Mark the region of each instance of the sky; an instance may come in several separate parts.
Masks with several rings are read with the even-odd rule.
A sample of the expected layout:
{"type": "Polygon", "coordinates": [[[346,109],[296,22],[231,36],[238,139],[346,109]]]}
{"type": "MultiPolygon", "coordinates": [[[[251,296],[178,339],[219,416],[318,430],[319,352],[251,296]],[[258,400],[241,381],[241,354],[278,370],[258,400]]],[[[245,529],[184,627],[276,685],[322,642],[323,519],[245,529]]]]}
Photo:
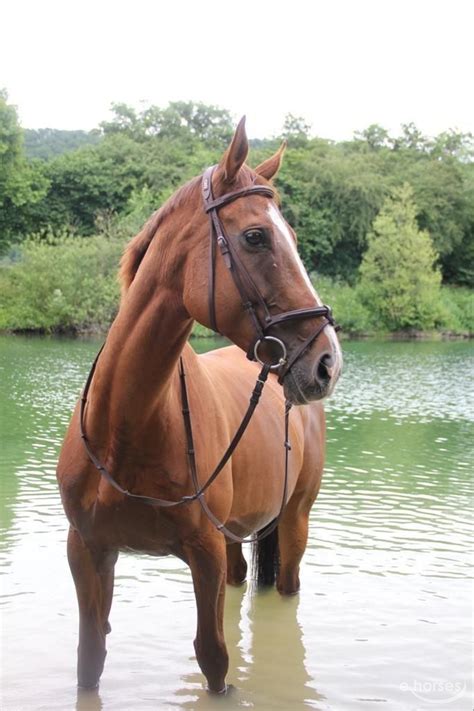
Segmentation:
{"type": "Polygon", "coordinates": [[[250,137],[269,137],[280,133],[286,113],[302,116],[311,124],[311,134],[336,140],[351,138],[353,133],[377,122],[396,135],[402,123],[414,122],[426,135],[435,135],[450,128],[474,132],[473,51],[474,4],[471,0],[233,0],[19,0],[3,0],[1,9],[0,88],[6,88],[11,102],[17,106],[22,126],[32,128],[92,129],[109,116],[111,102],[125,102],[138,108],[153,104],[163,106],[174,100],[202,101],[229,109],[237,120],[245,113],[250,137]]]}

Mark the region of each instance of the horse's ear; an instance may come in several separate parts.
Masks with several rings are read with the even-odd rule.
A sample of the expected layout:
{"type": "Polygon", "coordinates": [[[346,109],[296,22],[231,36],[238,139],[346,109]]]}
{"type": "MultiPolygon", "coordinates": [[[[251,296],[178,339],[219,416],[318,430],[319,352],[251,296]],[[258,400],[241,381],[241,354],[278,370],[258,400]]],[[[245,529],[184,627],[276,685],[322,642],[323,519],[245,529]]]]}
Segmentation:
{"type": "Polygon", "coordinates": [[[288,141],[284,140],[281,145],[278,151],[271,157],[265,161],[255,168],[255,172],[266,179],[271,180],[278,172],[281,166],[283,155],[285,151],[288,141]]]}
{"type": "Polygon", "coordinates": [[[248,154],[249,146],[245,128],[245,122],[246,118],[244,115],[239,122],[231,142],[228,148],[224,154],[220,162],[219,167],[222,171],[224,175],[224,180],[229,183],[233,182],[246,159],[248,154]]]}

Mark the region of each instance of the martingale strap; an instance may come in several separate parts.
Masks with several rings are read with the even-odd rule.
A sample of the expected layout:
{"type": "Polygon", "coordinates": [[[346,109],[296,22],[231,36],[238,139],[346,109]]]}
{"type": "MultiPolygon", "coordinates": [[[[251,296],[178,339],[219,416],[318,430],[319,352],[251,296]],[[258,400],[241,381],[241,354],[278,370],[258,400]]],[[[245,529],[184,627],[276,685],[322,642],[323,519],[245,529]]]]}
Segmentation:
{"type": "MultiPolygon", "coordinates": [[[[180,358],[180,370],[182,409],[185,426],[187,442],[188,462],[192,480],[196,491],[195,497],[199,500],[201,507],[208,518],[215,527],[224,534],[227,539],[235,543],[253,543],[261,540],[272,533],[278,524],[286,504],[288,485],[289,453],[291,446],[289,442],[289,412],[291,408],[291,403],[285,402],[285,467],[282,499],[279,511],[276,517],[255,536],[247,537],[240,537],[231,531],[213,514],[203,496],[204,492],[217,476],[229,458],[236,445],[235,440],[240,440],[239,432],[246,427],[251,416],[247,413],[222,460],[204,486],[199,488],[198,475],[189,404],[185,379],[186,377],[182,358],[180,358]]],[[[256,383],[261,383],[262,390],[271,368],[265,364],[256,383]],[[263,374],[264,380],[260,379],[263,374]]]]}
{"type": "Polygon", "coordinates": [[[206,491],[212,484],[228,462],[246,430],[259,401],[270,371],[270,365],[264,365],[259,374],[250,398],[249,405],[240,425],[218,464],[203,485],[199,487],[192,430],[183,359],[180,358],[179,376],[180,374],[182,408],[187,442],[187,453],[192,482],[195,489],[195,493],[173,501],[134,493],[122,487],[115,479],[94,453],[86,433],[85,422],[85,411],[88,400],[88,395],[97,364],[105,345],[103,344],[93,363],[86,382],[80,403],[80,435],[86,452],[89,458],[99,472],[102,478],[118,492],[127,497],[158,508],[169,508],[191,503],[197,500],[210,520],[226,537],[234,542],[252,542],[263,538],[271,533],[277,525],[286,501],[288,470],[288,452],[290,448],[288,441],[288,416],[291,405],[287,404],[285,411],[285,473],[283,497],[281,508],[277,518],[253,538],[246,539],[238,537],[226,528],[211,512],[203,496],[206,491]]]}

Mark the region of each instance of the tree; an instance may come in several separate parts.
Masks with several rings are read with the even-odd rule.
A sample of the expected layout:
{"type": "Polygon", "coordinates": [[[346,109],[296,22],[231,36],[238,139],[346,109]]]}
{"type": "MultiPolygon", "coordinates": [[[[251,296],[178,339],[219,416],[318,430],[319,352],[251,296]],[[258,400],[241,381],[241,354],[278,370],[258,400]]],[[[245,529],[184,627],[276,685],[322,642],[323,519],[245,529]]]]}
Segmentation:
{"type": "Polygon", "coordinates": [[[303,145],[308,141],[311,129],[311,126],[303,117],[294,115],[288,112],[285,117],[283,126],[282,137],[288,140],[291,146],[299,146],[303,145]]]}
{"type": "MultiPolygon", "coordinates": [[[[282,134],[290,143],[276,183],[280,191],[284,214],[297,231],[301,253],[308,269],[354,284],[367,244],[367,235],[387,196],[406,181],[412,185],[419,229],[429,231],[445,281],[466,285],[474,281],[474,139],[470,134],[448,131],[435,138],[427,138],[412,124],[403,125],[399,137],[391,137],[384,128],[374,123],[351,140],[338,143],[309,136],[310,126],[302,117],[287,114],[282,134]]],[[[25,132],[30,152],[47,160],[27,162],[23,152],[21,132],[15,109],[7,104],[5,93],[0,100],[0,240],[3,244],[31,233],[59,232],[73,225],[75,234],[83,235],[95,232],[97,219],[133,216],[134,225],[148,205],[158,207],[179,185],[219,160],[232,135],[232,118],[227,110],[193,101],[175,101],[166,106],[135,109],[125,104],[114,104],[112,119],[102,124],[101,129],[91,133],[43,129],[25,132]]],[[[278,138],[253,140],[252,165],[258,165],[279,147],[278,138]]]]}
{"type": "Polygon", "coordinates": [[[38,202],[44,195],[47,189],[48,183],[38,163],[27,163],[24,155],[22,130],[19,125],[16,108],[8,103],[8,98],[5,90],[0,90],[0,252],[5,250],[8,245],[17,235],[23,231],[23,219],[22,208],[26,205],[38,202]]]}
{"type": "Polygon", "coordinates": [[[416,328],[427,329],[434,327],[439,311],[438,301],[441,278],[440,272],[434,266],[437,256],[432,244],[429,233],[418,229],[416,218],[417,209],[413,197],[413,190],[409,184],[394,190],[392,196],[387,198],[367,238],[368,246],[360,268],[360,287],[367,305],[373,310],[380,326],[391,330],[416,328]]]}
{"type": "Polygon", "coordinates": [[[112,121],[105,121],[101,122],[100,126],[105,135],[118,133],[127,135],[130,138],[137,141],[143,140],[146,136],[145,126],[134,108],[122,102],[112,103],[111,109],[113,116],[112,121]]]}
{"type": "Polygon", "coordinates": [[[123,211],[133,190],[139,186],[147,156],[146,147],[132,140],[126,135],[110,135],[96,145],[86,146],[75,151],[64,153],[45,164],[45,170],[50,182],[47,194],[42,201],[28,209],[29,221],[34,227],[34,232],[60,231],[64,228],[73,228],[74,232],[81,234],[92,234],[95,230],[95,220],[102,214],[114,214],[123,211]]]}
{"type": "Polygon", "coordinates": [[[393,146],[395,150],[406,149],[411,149],[420,152],[429,152],[431,141],[419,130],[413,122],[410,123],[401,125],[402,131],[402,135],[393,140],[393,146]]]}
{"type": "Polygon", "coordinates": [[[370,150],[377,150],[388,147],[390,142],[388,131],[378,124],[372,124],[362,131],[355,132],[354,137],[355,141],[365,143],[370,150]]]}
{"type": "Polygon", "coordinates": [[[133,108],[123,103],[116,103],[112,105],[113,117],[112,121],[101,122],[101,128],[105,134],[123,133],[136,141],[146,141],[152,138],[158,138],[170,141],[177,140],[183,143],[201,141],[209,148],[220,148],[225,149],[233,134],[233,121],[229,111],[212,105],[207,105],[201,102],[183,101],[176,101],[163,108],[154,105],[150,106],[139,113],[133,108]]]}
{"type": "Polygon", "coordinates": [[[438,135],[434,140],[431,147],[431,154],[436,157],[441,158],[449,156],[455,158],[464,163],[472,163],[474,160],[474,135],[471,133],[464,133],[451,129],[438,135]]]}
{"type": "Polygon", "coordinates": [[[297,232],[300,252],[308,270],[340,278],[346,281],[354,281],[366,244],[367,233],[388,191],[381,176],[372,162],[377,154],[354,151],[347,153],[345,147],[320,139],[312,139],[297,149],[288,148],[277,183],[282,199],[283,212],[297,232]]]}
{"type": "Polygon", "coordinates": [[[25,153],[27,158],[39,158],[47,160],[66,152],[70,152],[89,144],[97,144],[102,138],[98,130],[89,131],[79,130],[64,130],[48,128],[43,128],[39,129],[23,129],[25,153]]]}

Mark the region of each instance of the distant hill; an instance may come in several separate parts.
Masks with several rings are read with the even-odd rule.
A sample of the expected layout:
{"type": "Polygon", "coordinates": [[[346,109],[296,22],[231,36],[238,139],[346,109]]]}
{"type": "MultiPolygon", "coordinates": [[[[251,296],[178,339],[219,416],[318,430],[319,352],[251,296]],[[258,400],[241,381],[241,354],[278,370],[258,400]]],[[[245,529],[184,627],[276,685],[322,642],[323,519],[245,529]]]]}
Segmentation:
{"type": "Polygon", "coordinates": [[[102,138],[99,132],[94,130],[89,132],[82,130],[66,130],[47,128],[39,129],[24,129],[24,142],[25,152],[28,158],[38,158],[46,160],[66,152],[75,150],[85,145],[94,144],[98,143],[102,138]]]}

